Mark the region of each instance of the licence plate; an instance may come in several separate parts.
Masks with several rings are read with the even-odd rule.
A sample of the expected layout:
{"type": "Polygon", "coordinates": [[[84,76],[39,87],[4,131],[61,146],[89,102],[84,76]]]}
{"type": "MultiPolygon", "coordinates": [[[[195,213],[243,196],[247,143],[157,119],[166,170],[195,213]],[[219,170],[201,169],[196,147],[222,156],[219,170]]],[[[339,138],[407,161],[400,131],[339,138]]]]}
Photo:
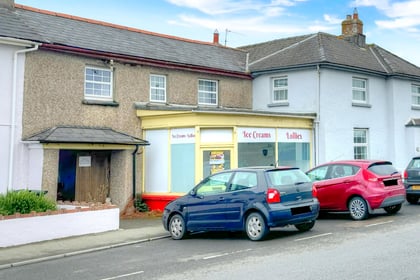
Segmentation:
{"type": "Polygon", "coordinates": [[[420,185],[413,185],[412,188],[412,190],[420,190],[420,185]]]}

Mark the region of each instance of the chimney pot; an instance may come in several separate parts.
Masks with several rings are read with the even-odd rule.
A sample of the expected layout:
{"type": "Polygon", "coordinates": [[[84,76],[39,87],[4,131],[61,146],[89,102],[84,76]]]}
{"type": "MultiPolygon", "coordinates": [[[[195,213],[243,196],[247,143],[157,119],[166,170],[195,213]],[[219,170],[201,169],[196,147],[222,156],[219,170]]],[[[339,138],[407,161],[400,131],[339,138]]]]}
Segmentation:
{"type": "Polygon", "coordinates": [[[213,43],[215,44],[219,44],[219,33],[217,29],[216,29],[213,34],[213,43]]]}

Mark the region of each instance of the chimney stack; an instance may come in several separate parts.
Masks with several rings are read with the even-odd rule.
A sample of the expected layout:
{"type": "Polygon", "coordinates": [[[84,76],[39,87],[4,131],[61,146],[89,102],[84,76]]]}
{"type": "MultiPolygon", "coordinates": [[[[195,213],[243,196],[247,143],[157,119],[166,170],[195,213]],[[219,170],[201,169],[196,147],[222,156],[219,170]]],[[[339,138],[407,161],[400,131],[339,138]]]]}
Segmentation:
{"type": "Polygon", "coordinates": [[[219,44],[219,33],[217,29],[216,29],[213,34],[213,44],[219,44]]]}
{"type": "Polygon", "coordinates": [[[361,47],[365,47],[365,36],[363,33],[363,23],[359,18],[357,8],[354,8],[353,15],[347,15],[345,20],[343,21],[342,22],[342,33],[340,37],[355,43],[361,47]]]}
{"type": "Polygon", "coordinates": [[[14,9],[14,0],[0,0],[0,8],[14,9]]]}

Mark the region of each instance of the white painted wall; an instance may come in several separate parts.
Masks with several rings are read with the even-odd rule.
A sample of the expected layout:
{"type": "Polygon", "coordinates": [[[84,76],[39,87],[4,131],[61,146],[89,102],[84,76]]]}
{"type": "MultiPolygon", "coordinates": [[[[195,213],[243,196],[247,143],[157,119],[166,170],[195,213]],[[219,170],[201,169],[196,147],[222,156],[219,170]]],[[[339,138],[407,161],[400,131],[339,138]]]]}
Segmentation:
{"type": "MultiPolygon", "coordinates": [[[[11,189],[41,189],[43,152],[40,145],[29,145],[22,142],[22,121],[23,101],[24,81],[25,53],[17,55],[16,97],[15,124],[15,133],[13,141],[13,161],[12,184],[11,189]]],[[[0,91],[1,95],[0,112],[0,193],[7,192],[9,177],[9,172],[10,142],[12,127],[12,105],[13,82],[14,62],[15,52],[21,50],[25,49],[25,47],[16,45],[18,40],[9,41],[5,40],[0,40],[0,91]]]]}
{"type": "Polygon", "coordinates": [[[411,157],[415,155],[416,147],[420,147],[420,128],[409,128],[405,126],[410,118],[420,118],[420,110],[411,109],[411,81],[399,79],[386,79],[376,76],[321,68],[319,72],[315,68],[311,70],[292,71],[285,73],[263,75],[255,78],[253,84],[253,109],[276,112],[301,113],[319,113],[319,163],[337,160],[353,158],[353,128],[369,128],[369,159],[382,159],[392,161],[395,167],[400,170],[404,169],[411,157]],[[289,102],[288,106],[268,106],[271,102],[271,78],[284,75],[288,76],[288,88],[289,102]],[[352,104],[352,77],[364,78],[368,80],[369,107],[356,106],[352,104]],[[320,104],[318,110],[318,88],[319,90],[320,104]]]}

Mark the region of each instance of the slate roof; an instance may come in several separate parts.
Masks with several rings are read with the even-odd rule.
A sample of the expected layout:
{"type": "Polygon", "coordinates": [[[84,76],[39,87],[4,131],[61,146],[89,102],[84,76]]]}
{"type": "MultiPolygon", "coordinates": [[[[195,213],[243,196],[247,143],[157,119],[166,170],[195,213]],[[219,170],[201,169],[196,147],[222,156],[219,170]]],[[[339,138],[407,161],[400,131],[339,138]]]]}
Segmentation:
{"type": "Polygon", "coordinates": [[[281,39],[247,46],[239,47],[243,50],[249,52],[249,65],[250,71],[256,74],[263,72],[318,65],[324,66],[329,65],[331,66],[363,71],[388,76],[405,76],[413,78],[420,79],[420,68],[374,44],[366,45],[363,47],[337,36],[321,32],[319,33],[281,39]]]}
{"type": "Polygon", "coordinates": [[[84,143],[107,144],[118,144],[141,145],[149,145],[149,142],[114,130],[109,128],[81,127],[73,126],[61,126],[57,127],[53,127],[25,139],[25,141],[38,141],[42,143],[84,143]]]}
{"type": "Polygon", "coordinates": [[[31,40],[38,42],[104,52],[171,62],[183,65],[192,65],[228,71],[244,73],[246,69],[246,53],[240,50],[226,47],[212,43],[202,42],[149,32],[127,27],[46,11],[15,4],[15,9],[0,8],[0,36],[31,40]]]}

